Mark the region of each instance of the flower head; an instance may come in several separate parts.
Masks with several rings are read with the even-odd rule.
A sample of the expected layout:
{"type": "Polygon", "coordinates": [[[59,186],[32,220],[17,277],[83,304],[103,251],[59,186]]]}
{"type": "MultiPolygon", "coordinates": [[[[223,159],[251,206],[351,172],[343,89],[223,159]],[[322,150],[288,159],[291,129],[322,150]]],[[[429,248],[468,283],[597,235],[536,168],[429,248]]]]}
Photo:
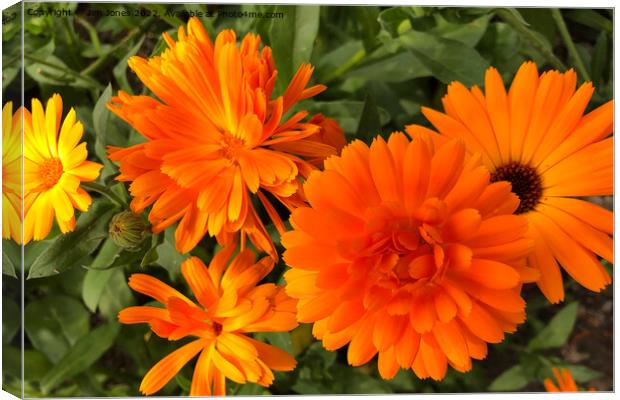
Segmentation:
{"type": "Polygon", "coordinates": [[[249,337],[246,333],[257,332],[286,332],[296,327],[295,312],[295,301],[286,295],[283,288],[270,283],[255,286],[273,269],[273,258],[266,257],[255,263],[255,254],[247,249],[238,254],[226,267],[235,247],[226,247],[214,256],[208,268],[196,257],[188,258],[181,266],[182,273],[197,300],[198,304],[164,283],[148,275],[134,273],[129,280],[129,286],[136,291],[153,298],[163,304],[164,308],[145,306],[128,307],[119,313],[119,321],[127,324],[148,323],[158,336],[172,340],[178,340],[190,336],[192,340],[164,358],[151,368],[144,377],[140,387],[142,393],[149,395],[158,391],[181,370],[186,363],[199,354],[192,380],[190,395],[225,395],[225,377],[239,383],[251,382],[266,386],[272,383],[274,376],[271,370],[286,371],[292,370],[296,364],[292,356],[282,350],[249,337]]]}
{"type": "MultiPolygon", "coordinates": [[[[520,67],[507,93],[497,69],[491,68],[486,71],[484,94],[476,85],[469,90],[459,82],[452,83],[443,99],[444,113],[422,107],[422,112],[442,135],[449,138],[459,137],[463,139],[470,153],[480,153],[493,181],[505,180],[511,182],[513,191],[522,199],[517,213],[527,217],[529,229],[528,235],[535,240],[535,248],[528,258],[528,264],[540,271],[541,277],[536,283],[549,301],[556,303],[564,299],[563,283],[560,266],[581,285],[593,291],[601,291],[612,279],[596,257],[600,256],[613,264],[613,213],[605,209],[578,197],[609,195],[613,193],[613,139],[610,135],[613,129],[613,100],[584,115],[585,110],[594,91],[591,83],[585,83],[576,90],[576,75],[572,69],[567,72],[547,71],[539,76],[535,63],[527,62],[520,67]]],[[[409,126],[410,131],[426,129],[418,126],[409,126]]]]}
{"type": "Polygon", "coordinates": [[[88,210],[92,200],[88,193],[80,187],[80,183],[96,180],[103,165],[86,160],[88,154],[85,142],[79,143],[83,133],[83,126],[76,118],[76,114],[72,107],[63,122],[62,117],[63,106],[61,96],[55,93],[48,101],[45,110],[38,99],[32,99],[32,111],[24,110],[24,205],[25,209],[24,232],[24,243],[34,240],[42,240],[49,234],[55,217],[61,232],[65,233],[73,230],[75,226],[74,207],[83,212],[88,210]]]}
{"type": "Polygon", "coordinates": [[[520,204],[507,182],[490,183],[489,173],[476,157],[466,160],[464,144],[456,140],[444,144],[434,143],[430,136],[420,135],[410,141],[403,133],[393,133],[386,142],[378,136],[370,147],[356,140],[344,148],[340,157],[331,157],[325,161],[325,171],[312,173],[303,188],[311,206],[295,209],[290,218],[293,229],[282,236],[285,262],[292,268],[285,273],[287,294],[299,300],[297,308],[299,322],[314,322],[313,333],[329,351],[348,344],[348,362],[356,366],[365,363],[378,353],[379,373],[386,379],[393,377],[400,367],[412,370],[421,378],[443,379],[448,363],[461,372],[471,369],[471,360],[486,357],[487,343],[499,343],[525,319],[524,302],[520,295],[521,281],[535,279],[535,271],[521,266],[532,245],[524,236],[527,226],[524,218],[511,214],[520,204]]]}
{"type": "MultiPolygon", "coordinates": [[[[569,370],[565,368],[559,369],[553,366],[552,372],[556,380],[558,385],[554,384],[553,380],[548,378],[544,380],[544,385],[547,392],[578,392],[579,390],[569,370]]],[[[590,388],[589,391],[595,391],[595,388],[590,388]]]]}
{"type": "Polygon", "coordinates": [[[120,181],[131,181],[132,209],[137,213],[150,206],[149,220],[155,233],[180,220],[176,233],[176,247],[181,252],[189,252],[207,232],[225,243],[224,235],[241,232],[259,248],[276,257],[275,249],[252,203],[252,194],[259,199],[276,225],[281,227],[281,221],[265,194],[278,200],[291,210],[300,203],[298,177],[307,175],[314,167],[302,158],[308,156],[324,158],[337,152],[332,146],[325,145],[318,148],[312,141],[302,140],[319,132],[319,125],[302,121],[308,113],[299,111],[286,119],[282,116],[298,101],[314,96],[325,89],[324,85],[307,86],[314,68],[307,64],[301,66],[281,97],[273,97],[277,73],[270,48],[265,46],[260,50],[260,37],[248,33],[238,46],[235,33],[230,30],[221,31],[213,44],[198,18],[191,18],[186,29],[179,27],[177,42],[164,33],[168,47],[161,55],[150,58],[132,57],[128,65],[159,99],[147,96],[131,96],[121,91],[109,105],[111,110],[130,124],[148,140],[144,143],[124,149],[110,148],[110,159],[120,162],[120,181]]]}
{"type": "Polygon", "coordinates": [[[4,106],[2,112],[2,215],[3,213],[2,237],[7,239],[11,238],[20,245],[22,241],[22,181],[21,164],[22,160],[21,137],[22,115],[21,109],[18,109],[13,115],[12,108],[12,102],[7,102],[4,106]]]}

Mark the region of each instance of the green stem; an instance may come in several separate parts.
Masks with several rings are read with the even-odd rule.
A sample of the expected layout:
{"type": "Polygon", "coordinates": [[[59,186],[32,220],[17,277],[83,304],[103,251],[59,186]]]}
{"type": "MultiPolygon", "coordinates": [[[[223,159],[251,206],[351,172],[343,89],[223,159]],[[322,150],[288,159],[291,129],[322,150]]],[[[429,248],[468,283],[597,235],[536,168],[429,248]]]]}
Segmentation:
{"type": "Polygon", "coordinates": [[[106,187],[97,183],[93,182],[81,182],[81,186],[88,190],[96,192],[101,194],[105,196],[121,207],[126,207],[127,205],[123,200],[110,190],[106,187]]]}
{"type": "Polygon", "coordinates": [[[91,74],[95,72],[105,64],[112,55],[114,53],[121,48],[128,42],[138,35],[147,30],[150,25],[155,21],[155,17],[147,17],[141,25],[133,29],[119,42],[115,45],[108,51],[100,56],[84,69],[81,72],[81,74],[86,76],[91,74]]]}
{"type": "MultiPolygon", "coordinates": [[[[79,39],[76,35],[69,18],[62,18],[62,24],[68,43],[69,47],[74,48],[78,48],[79,39]]],[[[81,60],[76,56],[75,52],[69,52],[67,56],[71,58],[73,65],[81,67],[81,60]]]]}
{"type": "Polygon", "coordinates": [[[352,68],[361,62],[365,58],[367,54],[366,50],[363,48],[357,52],[343,64],[324,77],[323,82],[327,84],[337,79],[352,68]]]}
{"type": "Polygon", "coordinates": [[[98,55],[101,55],[101,45],[95,27],[82,17],[76,16],[75,21],[84,27],[87,31],[89,35],[91,41],[98,55]]]}
{"type": "Polygon", "coordinates": [[[529,29],[514,15],[509,10],[502,8],[496,9],[496,14],[518,32],[522,38],[529,42],[531,46],[537,50],[553,67],[562,70],[567,69],[560,59],[556,57],[540,38],[538,37],[529,29]]]}
{"type": "Polygon", "coordinates": [[[34,63],[38,63],[49,67],[63,72],[76,78],[76,79],[80,79],[85,81],[92,85],[97,89],[102,90],[103,86],[97,81],[87,76],[83,76],[83,75],[75,71],[65,67],[40,59],[33,55],[24,53],[24,58],[34,63]]]}
{"type": "Polygon", "coordinates": [[[590,81],[591,79],[575,45],[571,37],[565,22],[563,18],[559,9],[555,8],[551,10],[551,14],[558,28],[564,42],[580,76],[586,81],[590,81]]]}

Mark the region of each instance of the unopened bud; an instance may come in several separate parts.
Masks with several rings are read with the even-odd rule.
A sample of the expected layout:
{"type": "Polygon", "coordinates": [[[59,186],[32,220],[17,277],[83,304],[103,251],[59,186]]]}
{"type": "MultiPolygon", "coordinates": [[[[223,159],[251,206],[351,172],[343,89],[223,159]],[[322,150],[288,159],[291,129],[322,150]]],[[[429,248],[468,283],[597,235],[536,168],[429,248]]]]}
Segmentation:
{"type": "Polygon", "coordinates": [[[114,243],[120,247],[129,251],[137,251],[144,239],[149,234],[149,230],[147,226],[144,222],[141,216],[130,211],[123,211],[113,216],[109,225],[109,234],[114,243]]]}

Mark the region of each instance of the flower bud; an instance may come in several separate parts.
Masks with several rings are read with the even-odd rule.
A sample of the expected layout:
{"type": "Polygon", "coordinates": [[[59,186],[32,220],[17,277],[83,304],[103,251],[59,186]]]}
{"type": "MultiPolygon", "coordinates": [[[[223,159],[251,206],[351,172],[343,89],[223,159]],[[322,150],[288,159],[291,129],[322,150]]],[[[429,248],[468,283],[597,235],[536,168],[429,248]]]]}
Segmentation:
{"type": "Polygon", "coordinates": [[[129,251],[137,251],[144,239],[149,234],[149,230],[147,226],[144,222],[141,216],[130,211],[123,211],[113,216],[109,225],[109,234],[114,243],[120,247],[129,251]]]}

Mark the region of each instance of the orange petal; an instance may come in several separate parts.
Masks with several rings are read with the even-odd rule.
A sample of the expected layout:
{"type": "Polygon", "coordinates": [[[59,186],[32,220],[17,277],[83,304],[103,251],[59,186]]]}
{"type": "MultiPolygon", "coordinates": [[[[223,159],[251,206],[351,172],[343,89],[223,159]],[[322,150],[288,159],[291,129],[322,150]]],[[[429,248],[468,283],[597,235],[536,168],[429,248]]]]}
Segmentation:
{"type": "Polygon", "coordinates": [[[130,276],[128,284],[133,290],[153,298],[163,304],[167,304],[170,298],[178,298],[183,300],[190,305],[195,305],[192,301],[176,290],[156,278],[145,274],[137,273],[130,276]]]}
{"type": "Polygon", "coordinates": [[[158,391],[170,381],[183,367],[187,363],[199,352],[205,348],[206,340],[202,339],[198,339],[183,346],[171,353],[161,360],[150,369],[144,377],[140,386],[140,391],[146,395],[150,395],[158,391]]]}

